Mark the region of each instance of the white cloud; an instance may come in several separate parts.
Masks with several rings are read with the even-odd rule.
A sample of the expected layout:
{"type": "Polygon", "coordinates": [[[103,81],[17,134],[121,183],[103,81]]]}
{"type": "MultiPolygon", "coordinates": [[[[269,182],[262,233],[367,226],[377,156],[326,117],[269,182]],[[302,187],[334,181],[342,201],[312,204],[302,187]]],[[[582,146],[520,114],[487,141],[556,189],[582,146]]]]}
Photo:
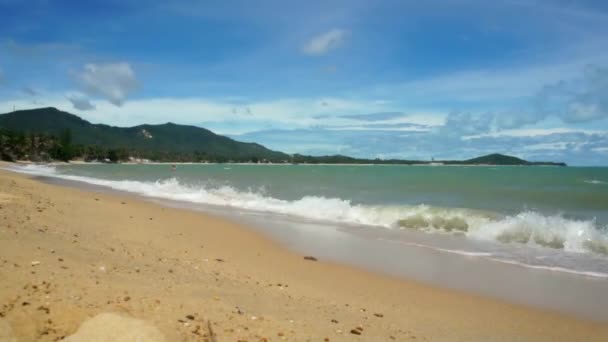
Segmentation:
{"type": "Polygon", "coordinates": [[[599,130],[587,130],[562,127],[556,128],[536,128],[516,129],[512,129],[474,135],[464,136],[461,140],[468,140],[484,138],[513,137],[535,137],[546,136],[556,134],[574,134],[578,133],[588,135],[596,134],[599,135],[607,135],[608,132],[599,130]]]}
{"type": "Polygon", "coordinates": [[[555,150],[564,150],[568,149],[570,144],[566,142],[554,142],[552,143],[544,143],[534,144],[523,147],[524,150],[536,151],[555,150]]]}
{"type": "Polygon", "coordinates": [[[596,152],[604,153],[608,153],[608,147],[599,147],[591,149],[596,152]]]}
{"type": "Polygon", "coordinates": [[[365,132],[374,131],[389,131],[412,132],[428,132],[432,129],[428,128],[415,126],[408,126],[386,125],[348,125],[346,126],[330,126],[324,128],[330,131],[367,131],[365,132]]]}
{"type": "Polygon", "coordinates": [[[74,109],[85,111],[88,110],[92,110],[96,108],[84,94],[78,93],[71,93],[67,95],[66,96],[66,97],[71,103],[74,109]]]}
{"type": "Polygon", "coordinates": [[[314,37],[309,41],[302,47],[302,52],[309,55],[322,55],[333,49],[334,49],[340,46],[346,37],[347,31],[340,29],[334,29],[318,35],[314,37]]]}
{"type": "Polygon", "coordinates": [[[584,71],[583,76],[566,81],[562,80],[559,82],[545,86],[538,96],[539,108],[545,116],[554,115],[559,117],[566,122],[572,123],[592,121],[607,118],[608,116],[608,68],[604,68],[593,66],[587,66],[584,71]]]}
{"type": "Polygon", "coordinates": [[[87,93],[94,95],[98,95],[103,97],[116,106],[121,106],[125,101],[128,95],[137,88],[138,84],[135,74],[129,63],[124,62],[119,63],[97,64],[91,63],[84,66],[83,70],[76,74],[77,79],[87,93]]]}

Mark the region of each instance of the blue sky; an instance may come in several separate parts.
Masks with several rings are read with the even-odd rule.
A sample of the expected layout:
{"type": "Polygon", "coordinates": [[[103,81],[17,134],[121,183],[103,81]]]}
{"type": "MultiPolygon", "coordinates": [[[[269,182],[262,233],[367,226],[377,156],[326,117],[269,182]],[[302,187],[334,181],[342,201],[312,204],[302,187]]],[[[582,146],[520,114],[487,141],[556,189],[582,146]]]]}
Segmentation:
{"type": "Polygon", "coordinates": [[[497,151],[535,160],[558,160],[579,165],[608,165],[608,1],[473,0],[387,1],[133,1],[0,0],[0,112],[51,105],[77,114],[90,121],[120,126],[168,122],[199,125],[244,141],[254,141],[289,153],[326,154],[339,153],[363,157],[398,158],[466,158],[497,151]]]}

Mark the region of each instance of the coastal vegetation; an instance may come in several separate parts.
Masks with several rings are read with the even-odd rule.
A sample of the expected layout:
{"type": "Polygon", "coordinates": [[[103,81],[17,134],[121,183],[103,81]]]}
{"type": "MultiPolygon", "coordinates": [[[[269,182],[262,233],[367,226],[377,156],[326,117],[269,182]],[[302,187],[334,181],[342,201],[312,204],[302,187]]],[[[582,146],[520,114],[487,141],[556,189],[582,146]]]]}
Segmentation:
{"type": "Polygon", "coordinates": [[[514,157],[500,154],[492,154],[463,161],[455,160],[427,161],[395,159],[374,159],[356,158],[340,155],[325,156],[293,155],[271,150],[259,144],[241,142],[219,135],[200,127],[169,123],[157,125],[142,125],[124,128],[91,123],[73,114],[50,107],[16,111],[0,115],[0,158],[7,161],[26,160],[45,162],[50,161],[68,161],[76,159],[86,161],[119,162],[129,161],[182,162],[212,162],[216,163],[233,162],[312,164],[398,164],[411,165],[415,164],[472,165],[546,165],[565,166],[565,163],[547,162],[531,162],[514,157]]]}

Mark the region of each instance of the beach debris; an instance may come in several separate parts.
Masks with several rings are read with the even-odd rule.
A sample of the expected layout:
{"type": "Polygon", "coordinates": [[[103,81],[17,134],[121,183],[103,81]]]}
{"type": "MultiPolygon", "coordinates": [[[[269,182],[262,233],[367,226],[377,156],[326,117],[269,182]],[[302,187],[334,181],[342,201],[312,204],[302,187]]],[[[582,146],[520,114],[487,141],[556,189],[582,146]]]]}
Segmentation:
{"type": "Polygon", "coordinates": [[[331,322],[335,324],[339,323],[338,320],[334,319],[331,319],[331,322]]]}
{"type": "Polygon", "coordinates": [[[384,315],[380,313],[374,313],[374,316],[381,318],[385,316],[384,315]]]}
{"type": "Polygon", "coordinates": [[[218,262],[224,262],[224,260],[220,258],[219,258],[214,259],[218,262]]]}
{"type": "Polygon", "coordinates": [[[257,320],[257,317],[255,316],[251,316],[250,319],[253,320],[257,320]]]}
{"type": "Polygon", "coordinates": [[[31,264],[31,266],[35,266],[40,265],[41,262],[39,261],[32,261],[31,264]]]}
{"type": "Polygon", "coordinates": [[[241,315],[245,313],[244,310],[243,310],[238,306],[236,306],[235,309],[236,309],[235,312],[241,315]]]}
{"type": "Polygon", "coordinates": [[[43,307],[42,305],[38,307],[37,310],[42,311],[43,311],[47,314],[51,313],[50,312],[50,309],[48,307],[44,306],[43,307]]]}
{"type": "Polygon", "coordinates": [[[318,261],[318,259],[312,256],[304,256],[305,261],[306,260],[313,261],[318,261]]]}
{"type": "Polygon", "coordinates": [[[200,331],[201,327],[200,325],[196,325],[195,329],[191,331],[193,334],[201,336],[201,332],[200,331]]]}
{"type": "Polygon", "coordinates": [[[123,296],[123,301],[127,302],[128,301],[132,298],[129,296],[125,296],[124,298],[123,296]]]}
{"type": "Polygon", "coordinates": [[[30,303],[26,301],[24,301],[23,303],[22,301],[22,306],[26,306],[30,305],[30,303]]]}
{"type": "Polygon", "coordinates": [[[104,266],[100,266],[99,269],[99,271],[104,272],[106,272],[106,267],[104,266]]]}
{"type": "Polygon", "coordinates": [[[360,335],[361,335],[361,331],[356,329],[351,329],[350,332],[351,334],[360,335]]]}
{"type": "Polygon", "coordinates": [[[212,341],[210,342],[217,342],[217,337],[212,328],[212,324],[210,320],[208,320],[207,328],[210,340],[212,341]]]}
{"type": "Polygon", "coordinates": [[[190,320],[194,320],[195,318],[195,316],[191,314],[189,314],[185,316],[186,318],[190,320]]]}

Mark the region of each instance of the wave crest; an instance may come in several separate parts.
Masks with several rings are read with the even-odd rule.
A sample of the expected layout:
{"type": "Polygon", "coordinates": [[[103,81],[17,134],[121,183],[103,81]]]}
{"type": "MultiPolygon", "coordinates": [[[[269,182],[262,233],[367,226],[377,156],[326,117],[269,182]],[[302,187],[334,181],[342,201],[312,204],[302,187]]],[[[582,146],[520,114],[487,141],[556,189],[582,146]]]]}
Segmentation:
{"type": "Polygon", "coordinates": [[[453,208],[441,208],[424,205],[408,206],[368,205],[354,204],[349,200],[316,196],[306,196],[294,201],[288,201],[267,196],[261,191],[241,191],[229,186],[187,185],[174,178],[149,182],[124,180],[120,181],[61,174],[53,167],[38,165],[28,165],[13,168],[13,170],[29,174],[49,176],[84,182],[139,194],[144,196],[197,203],[232,207],[255,211],[275,213],[331,222],[375,226],[387,228],[410,229],[463,235],[470,238],[495,241],[503,243],[515,243],[532,245],[582,253],[592,253],[608,255],[608,235],[605,228],[601,231],[593,220],[573,220],[558,215],[548,216],[532,211],[526,211],[515,215],[507,216],[477,210],[453,208]]]}

